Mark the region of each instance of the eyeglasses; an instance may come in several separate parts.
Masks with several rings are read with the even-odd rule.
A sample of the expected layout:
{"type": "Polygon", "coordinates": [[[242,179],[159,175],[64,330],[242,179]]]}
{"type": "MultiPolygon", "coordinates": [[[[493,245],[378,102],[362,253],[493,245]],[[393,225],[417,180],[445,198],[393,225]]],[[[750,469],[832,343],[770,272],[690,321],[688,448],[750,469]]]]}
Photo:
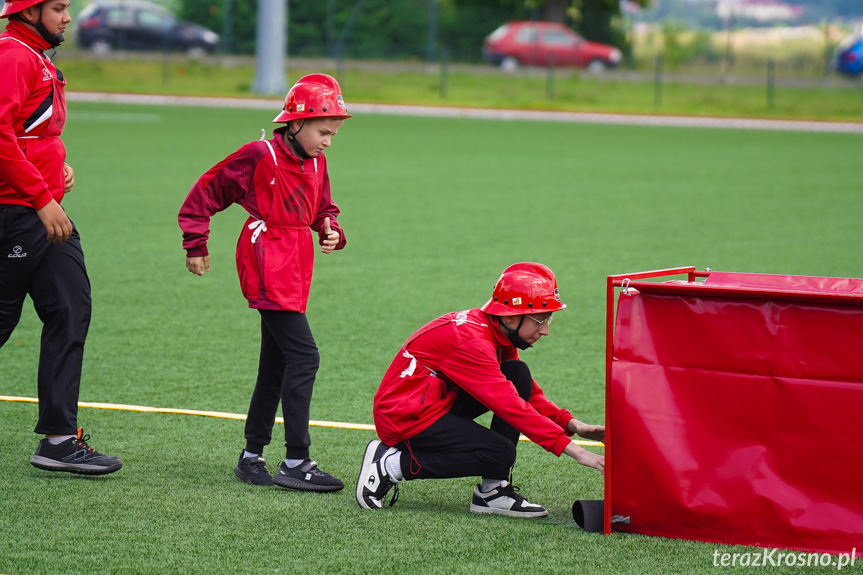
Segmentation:
{"type": "Polygon", "coordinates": [[[530,315],[525,316],[534,321],[537,325],[537,329],[541,329],[545,325],[550,325],[553,319],[553,315],[549,315],[549,316],[543,320],[539,320],[530,315]]]}

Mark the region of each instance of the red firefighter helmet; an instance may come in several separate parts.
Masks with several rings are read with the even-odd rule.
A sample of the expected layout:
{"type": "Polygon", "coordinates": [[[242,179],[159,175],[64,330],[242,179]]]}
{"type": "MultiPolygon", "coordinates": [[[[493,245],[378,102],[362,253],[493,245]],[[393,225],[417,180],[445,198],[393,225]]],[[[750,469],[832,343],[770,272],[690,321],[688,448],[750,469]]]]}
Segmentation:
{"type": "Polygon", "coordinates": [[[343,119],[351,117],[347,112],[338,82],[331,76],[324,74],[312,74],[300,78],[288,92],[282,112],[274,119],[272,123],[285,123],[295,120],[310,118],[338,118],[343,119]]]}
{"type": "Polygon", "coordinates": [[[492,315],[503,316],[534,314],[559,311],[567,306],[561,302],[555,277],[551,269],[541,264],[529,262],[520,262],[506,268],[496,283],[491,299],[480,309],[492,315]]]}
{"type": "Polygon", "coordinates": [[[14,13],[18,12],[46,1],[47,0],[5,0],[2,9],[0,12],[0,18],[5,18],[14,13]]]}

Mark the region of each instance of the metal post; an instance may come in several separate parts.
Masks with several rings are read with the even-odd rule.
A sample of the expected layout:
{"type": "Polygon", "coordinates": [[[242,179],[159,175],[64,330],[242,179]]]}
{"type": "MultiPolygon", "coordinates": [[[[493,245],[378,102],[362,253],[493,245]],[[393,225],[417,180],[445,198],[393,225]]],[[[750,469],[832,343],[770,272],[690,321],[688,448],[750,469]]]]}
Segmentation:
{"type": "Polygon", "coordinates": [[[443,101],[447,96],[448,64],[448,50],[444,47],[441,51],[440,68],[440,97],[443,101]]]}
{"type": "Polygon", "coordinates": [[[771,58],[768,60],[767,75],[767,109],[772,111],[775,101],[775,60],[771,58]]]}
{"type": "Polygon", "coordinates": [[[350,15],[337,40],[334,50],[334,54],[337,59],[342,59],[345,47],[347,37],[354,26],[356,19],[361,11],[365,0],[356,0],[356,1],[350,15]]]}
{"type": "Polygon", "coordinates": [[[232,52],[232,40],[231,36],[232,32],[233,6],[232,0],[224,0],[224,8],[223,29],[222,46],[223,54],[227,55],[232,52]]]}
{"type": "Polygon", "coordinates": [[[287,21],[287,0],[258,0],[256,47],[256,69],[252,89],[253,93],[271,95],[283,95],[286,91],[285,72],[286,35],[287,21]]]}
{"type": "Polygon", "coordinates": [[[822,82],[826,82],[828,76],[830,72],[830,64],[832,55],[830,48],[829,19],[825,18],[824,23],[824,60],[822,82]]]}
{"type": "Polygon", "coordinates": [[[546,95],[547,99],[554,100],[554,79],[555,71],[554,67],[555,63],[553,54],[551,54],[549,60],[547,67],[546,95]]]}
{"type": "Polygon", "coordinates": [[[655,66],[655,79],[654,102],[654,106],[658,108],[662,105],[662,93],[663,71],[663,55],[659,53],[656,57],[655,66]]]}
{"type": "Polygon", "coordinates": [[[724,60],[724,83],[729,81],[732,68],[732,44],[731,37],[733,22],[733,16],[730,13],[726,21],[726,42],[724,60]]]}
{"type": "Polygon", "coordinates": [[[435,60],[437,44],[438,30],[438,5],[437,0],[429,0],[429,14],[428,35],[427,58],[428,64],[432,64],[435,60]]]}
{"type": "Polygon", "coordinates": [[[169,79],[169,66],[170,50],[171,48],[169,39],[167,35],[163,38],[162,47],[162,83],[163,87],[168,85],[169,79]]]}
{"type": "Polygon", "coordinates": [[[333,58],[333,0],[327,0],[327,11],[326,34],[326,53],[329,58],[333,58]]]}

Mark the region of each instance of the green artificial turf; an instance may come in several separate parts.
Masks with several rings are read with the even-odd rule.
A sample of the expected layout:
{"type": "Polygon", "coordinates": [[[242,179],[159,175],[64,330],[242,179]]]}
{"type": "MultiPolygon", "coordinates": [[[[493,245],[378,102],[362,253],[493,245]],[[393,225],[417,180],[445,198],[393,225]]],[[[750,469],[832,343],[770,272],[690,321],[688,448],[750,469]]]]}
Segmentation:
{"type": "MultiPolygon", "coordinates": [[[[861,277],[861,135],[719,130],[357,115],[345,123],[327,156],[334,193],[349,244],[343,252],[318,257],[308,315],[323,358],[310,414],[317,420],[372,423],[371,402],[377,384],[404,339],[428,319],[484,303],[503,267],[520,260],[540,261],[555,269],[566,311],[557,314],[550,336],[522,355],[549,397],[587,422],[604,421],[604,287],[608,274],[687,265],[731,271],[861,277]]],[[[35,404],[2,402],[0,573],[614,573],[713,573],[713,553],[746,550],[704,543],[620,534],[604,537],[583,533],[571,520],[573,500],[602,498],[602,475],[522,442],[514,477],[523,494],[549,508],[550,518],[530,521],[468,514],[473,478],[407,483],[396,506],[376,513],[360,511],[352,495],[363,449],[373,432],[313,427],[312,457],[348,484],[343,493],[324,495],[251,488],[234,479],[231,469],[243,445],[242,421],[80,408],[79,419],[96,448],[122,457],[126,467],[110,477],[88,478],[48,474],[27,464],[35,446],[35,404]]],[[[212,273],[200,278],[186,272],[175,213],[197,176],[270,125],[273,111],[173,108],[72,103],[65,138],[78,185],[63,203],[80,230],[93,288],[94,312],[85,358],[81,400],[245,413],[256,373],[259,319],[240,296],[232,254],[245,213],[236,206],[214,218],[210,245],[212,273]]],[[[0,352],[0,394],[33,397],[41,325],[28,300],[20,326],[0,352]]],[[[282,454],[279,425],[266,454],[274,471],[282,454]]]]}

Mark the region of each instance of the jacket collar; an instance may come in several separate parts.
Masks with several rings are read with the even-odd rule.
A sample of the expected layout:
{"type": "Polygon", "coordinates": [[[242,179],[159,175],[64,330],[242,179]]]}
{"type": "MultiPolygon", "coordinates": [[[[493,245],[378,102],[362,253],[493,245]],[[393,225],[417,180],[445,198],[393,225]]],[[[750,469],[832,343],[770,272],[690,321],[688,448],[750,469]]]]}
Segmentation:
{"type": "Polygon", "coordinates": [[[17,20],[10,20],[6,27],[6,35],[17,38],[35,50],[42,52],[51,48],[51,44],[46,41],[39,35],[37,31],[17,20]]]}
{"type": "Polygon", "coordinates": [[[503,332],[500,327],[498,317],[481,311],[481,313],[487,321],[488,328],[496,344],[506,347],[514,347],[512,343],[503,332]]]}

